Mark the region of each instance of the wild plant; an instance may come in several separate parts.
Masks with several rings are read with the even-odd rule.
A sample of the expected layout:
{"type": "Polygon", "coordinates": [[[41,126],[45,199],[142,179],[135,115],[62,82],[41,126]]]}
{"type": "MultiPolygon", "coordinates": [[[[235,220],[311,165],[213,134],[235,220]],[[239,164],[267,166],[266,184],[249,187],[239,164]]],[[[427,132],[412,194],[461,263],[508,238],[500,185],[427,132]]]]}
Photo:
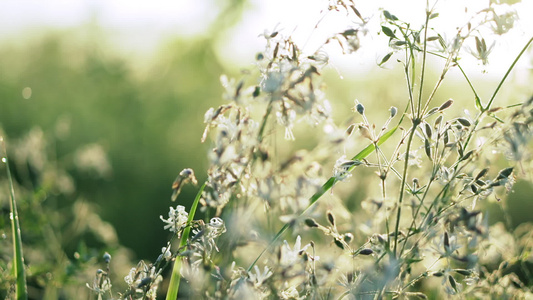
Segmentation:
{"type": "MultiPolygon", "coordinates": [[[[152,263],[141,262],[126,275],[127,291],[114,295],[110,290],[109,269],[99,271],[90,287],[99,298],[155,299],[165,267],[174,265],[165,298],[174,299],[180,295],[210,299],[379,299],[440,298],[447,294],[462,298],[531,298],[531,231],[525,225],[512,232],[509,224],[490,225],[483,205],[492,198],[505,203],[504,194],[512,190],[517,175],[530,180],[531,126],[533,119],[533,97],[514,104],[502,103],[496,98],[514,67],[533,41],[527,41],[488,99],[482,97],[462,67],[460,57],[471,54],[486,65],[492,49],[483,36],[490,30],[498,36],[512,29],[515,16],[512,8],[501,14],[499,4],[491,2],[487,8],[477,13],[449,39],[432,27],[432,21],[439,18],[435,5],[427,4],[424,24],[415,27],[386,10],[380,11],[381,25],[380,35],[388,40],[390,52],[381,59],[379,66],[390,65],[394,58],[404,71],[406,98],[379,112],[385,120],[374,124],[371,100],[356,100],[352,109],[355,122],[338,126],[332,117],[332,106],[327,97],[323,75],[328,69],[328,51],[337,47],[346,55],[358,55],[371,20],[360,12],[353,1],[331,1],[324,13],[345,16],[355,25],[329,36],[321,46],[310,52],[281,31],[265,32],[266,49],[256,56],[254,67],[245,71],[242,80],[221,76],[224,104],[206,111],[204,122],[206,127],[201,142],[211,141],[207,179],[200,187],[189,212],[183,205],[171,206],[167,218],[161,215],[162,227],[170,232],[169,242],[163,244],[161,255],[152,263]],[[471,95],[459,101],[442,96],[442,86],[451,70],[459,70],[471,89],[471,95]],[[304,130],[316,132],[313,141],[300,149],[293,141],[304,130]],[[350,190],[365,190],[359,209],[347,206],[350,190]],[[440,70],[436,79],[428,75],[430,57],[439,61],[440,70]],[[463,101],[474,109],[473,113],[458,114],[453,108],[463,101]],[[508,237],[513,248],[510,252],[499,247],[497,235],[508,237]],[[197,209],[204,214],[205,219],[195,219],[197,209]],[[466,44],[476,45],[473,51],[466,44]]],[[[198,184],[193,171],[185,168],[172,184],[172,200],[177,200],[183,184],[198,184]]],[[[107,265],[112,257],[105,255],[107,265]]]]}
{"type": "MultiPolygon", "coordinates": [[[[404,68],[408,97],[402,113],[395,107],[390,108],[388,118],[381,127],[368,121],[363,103],[356,103],[353,110],[363,120],[343,130],[334,125],[320,76],[328,61],[322,47],[312,55],[306,55],[291,39],[278,32],[266,33],[267,46],[265,51],[257,55],[258,82],[247,86],[245,80],[237,81],[221,77],[228,103],[206,112],[204,142],[209,131],[215,131],[214,147],[209,157],[208,179],[199,192],[201,209],[225,220],[229,237],[220,242],[225,246],[220,254],[195,245],[200,236],[211,231],[206,228],[181,245],[186,249],[177,251],[184,259],[183,275],[190,283],[191,293],[210,298],[277,298],[287,299],[310,298],[423,298],[443,292],[452,295],[488,292],[482,287],[490,272],[479,262],[490,240],[487,216],[479,209],[479,202],[512,188],[516,171],[514,165],[497,169],[483,167],[494,151],[512,152],[513,161],[520,161],[529,142],[532,100],[524,101],[517,112],[508,113],[512,107],[495,107],[494,99],[514,65],[532,42],[530,38],[488,100],[483,102],[458,62],[466,41],[474,40],[476,45],[474,56],[486,64],[490,49],[480,34],[482,26],[491,26],[496,34],[503,34],[512,28],[512,15],[499,16],[492,5],[475,15],[476,24],[467,22],[450,41],[437,34],[430,34],[430,21],[439,16],[428,4],[424,26],[416,29],[384,9],[381,33],[388,37],[391,50],[379,64],[385,64],[393,55],[404,68]],[[335,199],[328,206],[316,202],[338,182],[347,180],[357,166],[375,169],[376,176],[366,182],[380,188],[360,204],[372,217],[368,220],[342,209],[342,201],[335,199]],[[470,85],[477,112],[474,116],[447,116],[446,112],[454,102],[451,98],[440,102],[437,93],[451,68],[459,68],[470,85]],[[294,126],[304,119],[317,130],[321,127],[327,135],[311,150],[300,150],[288,155],[276,147],[278,127],[284,128],[286,141],[294,139],[294,126]],[[344,154],[335,164],[332,177],[326,181],[322,177],[322,166],[333,153],[345,153],[347,140],[354,138],[366,140],[369,146],[349,160],[344,154]],[[427,60],[429,55],[443,59],[441,73],[429,93],[424,92],[427,85],[427,60]],[[278,241],[288,229],[297,235],[294,247],[278,241]],[[397,140],[396,146],[385,149],[383,145],[394,135],[397,140]],[[314,240],[302,247],[301,236],[313,235],[314,240]],[[342,223],[335,215],[345,212],[342,223]],[[278,232],[265,243],[273,229],[278,232]],[[432,43],[437,43],[437,50],[429,50],[432,43]],[[279,220],[285,224],[279,229],[275,222],[279,220]],[[321,238],[313,230],[323,233],[321,238]]],[[[338,43],[345,53],[356,52],[367,21],[352,2],[339,1],[329,7],[330,11],[343,11],[350,17],[361,21],[360,28],[349,28],[330,37],[324,44],[338,43]]],[[[514,296],[530,292],[516,275],[513,281],[521,288],[514,296]]],[[[175,298],[172,281],[167,298],[175,298]]]]}

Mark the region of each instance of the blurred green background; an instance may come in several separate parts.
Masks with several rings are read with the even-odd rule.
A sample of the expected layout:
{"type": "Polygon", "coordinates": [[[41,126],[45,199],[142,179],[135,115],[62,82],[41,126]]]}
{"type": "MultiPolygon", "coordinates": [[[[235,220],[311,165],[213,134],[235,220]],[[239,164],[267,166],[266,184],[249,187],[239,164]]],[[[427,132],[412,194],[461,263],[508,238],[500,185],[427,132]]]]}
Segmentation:
{"type": "MultiPolygon", "coordinates": [[[[80,28],[47,30],[23,40],[4,41],[0,47],[0,126],[10,141],[19,139],[35,128],[41,128],[44,134],[47,155],[61,164],[74,179],[76,187],[74,194],[60,199],[59,207],[71,205],[74,200],[81,197],[97,204],[99,216],[113,224],[123,245],[134,250],[138,258],[155,260],[168,239],[158,215],[166,216],[170,205],[171,185],[178,172],[187,167],[195,169],[199,180],[205,179],[207,145],[200,144],[203,127],[203,115],[209,107],[219,104],[221,92],[219,77],[226,72],[214,50],[219,35],[239,20],[245,1],[219,1],[213,8],[218,14],[205,34],[195,37],[169,38],[153,56],[145,57],[137,64],[106,45],[106,32],[93,23],[80,28]],[[111,168],[99,173],[77,168],[74,153],[85,146],[97,143],[107,155],[111,168]],[[145,66],[141,72],[139,65],[145,66]]],[[[33,186],[37,190],[42,180],[32,165],[14,169],[17,180],[33,186]]],[[[195,195],[194,188],[186,187],[179,200],[186,207],[195,195]]]]}
{"type": "MultiPolygon", "coordinates": [[[[250,5],[246,0],[228,0],[224,1],[207,1],[216,16],[209,20],[208,29],[201,35],[169,38],[154,55],[131,58],[108,47],[106,31],[100,28],[97,23],[90,23],[78,28],[49,30],[23,39],[4,40],[0,46],[0,126],[11,141],[24,136],[34,128],[42,128],[47,145],[46,152],[73,176],[76,186],[75,192],[67,197],[60,197],[58,206],[67,207],[80,197],[96,204],[101,217],[115,227],[121,244],[133,250],[139,259],[155,260],[168,238],[158,217],[166,215],[170,206],[171,184],[181,169],[190,167],[194,169],[200,182],[205,179],[206,157],[209,146],[199,143],[204,128],[203,117],[206,110],[221,103],[221,90],[219,78],[222,73],[239,76],[239,67],[228,66],[219,50],[220,44],[225,43],[228,33],[241,19],[250,5]],[[110,163],[110,170],[88,171],[76,165],[76,153],[82,147],[96,143],[102,147],[110,163]]],[[[329,85],[328,94],[338,112],[336,116],[340,124],[350,118],[353,99],[390,99],[403,102],[405,95],[401,69],[396,69],[384,78],[382,73],[375,72],[341,80],[333,68],[327,75],[336,79],[329,85]]],[[[42,179],[29,165],[15,170],[17,180],[37,189],[42,179]]],[[[464,80],[452,81],[445,88],[451,94],[443,96],[468,101],[472,99],[464,80]]],[[[530,88],[517,88],[514,92],[502,91],[502,98],[518,95],[512,102],[523,101],[530,88]]],[[[186,187],[178,201],[188,207],[195,194],[194,187],[186,187]]],[[[365,103],[371,115],[372,107],[383,110],[383,103],[365,103]]],[[[483,82],[479,80],[476,84],[494,87],[494,81],[483,82]]],[[[241,57],[245,65],[253,61],[253,57],[241,57]]],[[[491,88],[480,92],[486,97],[492,92],[491,88]]],[[[522,183],[524,190],[532,189],[530,184],[522,183]]]]}

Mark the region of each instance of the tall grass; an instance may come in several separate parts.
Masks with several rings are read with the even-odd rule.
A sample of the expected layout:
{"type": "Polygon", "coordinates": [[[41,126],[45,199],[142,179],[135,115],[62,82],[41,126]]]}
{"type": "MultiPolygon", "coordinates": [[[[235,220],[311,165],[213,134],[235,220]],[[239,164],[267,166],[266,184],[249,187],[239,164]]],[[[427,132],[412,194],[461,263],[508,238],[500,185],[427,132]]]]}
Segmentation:
{"type": "Polygon", "coordinates": [[[0,135],[0,141],[3,153],[1,159],[3,164],[5,165],[9,187],[10,203],[10,216],[12,232],[13,256],[13,264],[12,269],[14,279],[15,277],[16,287],[16,299],[28,299],[23,251],[20,222],[19,224],[19,216],[17,210],[17,206],[12,178],[4,138],[0,135]]]}

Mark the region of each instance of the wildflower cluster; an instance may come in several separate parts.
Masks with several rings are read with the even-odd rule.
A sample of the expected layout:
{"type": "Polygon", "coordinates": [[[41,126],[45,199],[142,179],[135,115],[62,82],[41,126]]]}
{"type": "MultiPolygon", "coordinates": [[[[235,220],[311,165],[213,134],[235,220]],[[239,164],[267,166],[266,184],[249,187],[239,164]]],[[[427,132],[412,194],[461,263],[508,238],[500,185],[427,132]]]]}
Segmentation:
{"type": "MultiPolygon", "coordinates": [[[[202,185],[189,213],[180,205],[170,208],[168,219],[160,218],[173,236],[154,265],[139,265],[126,279],[130,289],[126,296],[150,298],[160,279],[161,270],[171,261],[175,265],[168,293],[175,298],[181,277],[189,283],[188,295],[214,299],[341,299],[426,298],[430,295],[485,295],[506,296],[509,290],[493,288],[495,283],[515,287],[514,296],[530,296],[531,281],[520,274],[527,271],[517,262],[520,272],[510,270],[509,259],[522,260],[531,247],[523,230],[508,234],[516,249],[510,257],[498,250],[496,232],[510,230],[500,223],[491,226],[483,206],[512,190],[519,168],[524,174],[532,167],[522,165],[530,159],[532,98],[518,105],[495,107],[494,100],[506,76],[488,101],[483,101],[460,65],[460,56],[469,51],[465,43],[475,41],[477,51],[474,55],[485,65],[491,49],[480,34],[488,29],[499,35],[511,30],[514,18],[512,12],[501,13],[496,3],[477,13],[463,26],[459,26],[453,39],[448,41],[431,27],[431,22],[440,16],[428,5],[424,24],[419,29],[383,9],[380,35],[389,41],[390,51],[381,61],[382,66],[395,56],[404,70],[408,94],[405,103],[394,103],[378,127],[369,117],[374,108],[369,101],[356,101],[352,119],[360,120],[343,130],[334,124],[322,77],[329,61],[325,46],[336,42],[343,52],[357,56],[362,34],[368,34],[368,23],[352,1],[330,1],[327,13],[345,15],[358,26],[330,35],[321,47],[308,53],[280,31],[265,33],[266,50],[256,56],[255,69],[246,71],[242,81],[221,77],[226,103],[207,111],[202,142],[212,141],[206,182],[202,185]],[[454,109],[461,100],[444,98],[437,94],[451,69],[459,69],[471,87],[473,113],[458,114],[454,109]],[[314,145],[299,150],[293,142],[301,125],[326,135],[314,145]],[[350,207],[345,190],[328,193],[339,182],[359,192],[361,210],[350,207]],[[442,61],[440,73],[428,93],[428,59],[430,55],[442,61]],[[197,204],[206,216],[205,220],[193,220],[197,204]],[[348,182],[357,166],[362,176],[348,182]],[[286,232],[293,232],[294,244],[287,242],[286,232]],[[180,245],[171,250],[173,239],[180,237],[180,245]],[[486,261],[488,251],[496,259],[486,261]],[[348,160],[346,152],[356,154],[348,160]]],[[[175,200],[184,182],[197,183],[192,170],[183,170],[172,186],[175,200]]],[[[533,39],[517,57],[517,61],[533,39]]]]}

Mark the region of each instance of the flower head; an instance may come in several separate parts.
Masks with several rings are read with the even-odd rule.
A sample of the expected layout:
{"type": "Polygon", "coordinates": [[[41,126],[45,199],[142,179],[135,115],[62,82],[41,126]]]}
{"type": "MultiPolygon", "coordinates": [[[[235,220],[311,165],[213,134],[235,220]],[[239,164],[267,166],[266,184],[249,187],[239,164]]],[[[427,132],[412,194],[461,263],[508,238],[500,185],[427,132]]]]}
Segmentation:
{"type": "Polygon", "coordinates": [[[188,218],[188,214],[185,210],[185,206],[178,205],[175,209],[171,206],[169,212],[169,218],[164,220],[163,216],[159,216],[161,220],[167,224],[164,227],[165,230],[169,230],[174,233],[179,233],[180,230],[186,226],[188,218]]]}

